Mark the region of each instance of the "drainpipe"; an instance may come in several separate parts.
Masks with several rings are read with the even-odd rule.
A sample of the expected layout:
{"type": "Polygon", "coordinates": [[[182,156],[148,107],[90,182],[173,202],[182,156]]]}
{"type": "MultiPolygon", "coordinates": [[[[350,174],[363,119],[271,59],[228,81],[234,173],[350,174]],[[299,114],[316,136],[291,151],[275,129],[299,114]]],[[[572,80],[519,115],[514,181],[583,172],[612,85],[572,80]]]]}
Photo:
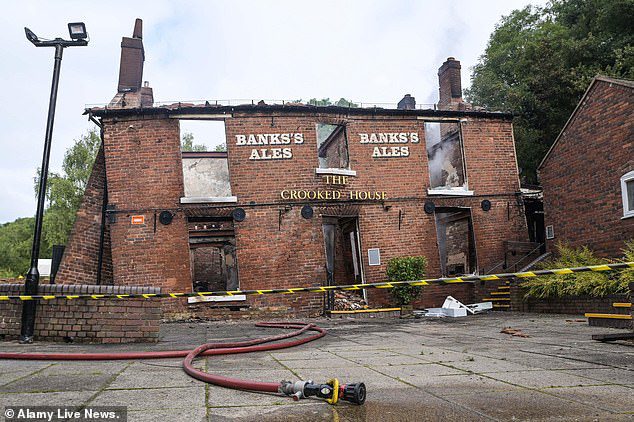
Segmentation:
{"type": "Polygon", "coordinates": [[[103,255],[104,249],[105,225],[106,219],[106,211],[108,199],[107,177],[105,170],[105,154],[104,141],[103,126],[100,125],[100,129],[101,147],[104,151],[104,188],[102,200],[101,221],[99,245],[98,262],[96,285],[102,285],[102,280],[103,255]]]}

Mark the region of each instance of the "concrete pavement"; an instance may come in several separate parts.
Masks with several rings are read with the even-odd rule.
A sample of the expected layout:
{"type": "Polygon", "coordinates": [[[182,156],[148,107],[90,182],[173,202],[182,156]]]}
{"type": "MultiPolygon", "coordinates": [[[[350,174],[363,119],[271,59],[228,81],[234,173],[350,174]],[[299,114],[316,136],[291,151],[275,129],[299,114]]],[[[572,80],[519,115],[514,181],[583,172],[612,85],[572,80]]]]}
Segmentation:
{"type": "MultiPolygon", "coordinates": [[[[345,382],[365,381],[369,396],[363,407],[342,402],[334,407],[314,398],[297,402],[279,395],[236,391],[205,384],[190,378],[181,370],[181,359],[98,362],[64,362],[0,361],[0,409],[10,405],[96,406],[127,405],[129,421],[212,421],[237,420],[282,421],[292,420],[315,421],[534,420],[634,420],[634,349],[631,343],[610,344],[591,341],[590,334],[620,331],[593,327],[564,315],[498,313],[456,319],[426,320],[364,319],[321,319],[313,321],[329,330],[327,337],[292,349],[200,359],[195,364],[209,372],[262,381],[309,379],[320,382],[336,377],[345,382]],[[508,326],[521,330],[531,337],[514,337],[499,331],[508,326]]],[[[254,327],[252,323],[207,323],[164,323],[160,343],[155,345],[86,345],[39,343],[21,346],[15,342],[0,342],[3,351],[65,352],[186,349],[210,341],[224,341],[265,336],[279,330],[254,327]]]]}

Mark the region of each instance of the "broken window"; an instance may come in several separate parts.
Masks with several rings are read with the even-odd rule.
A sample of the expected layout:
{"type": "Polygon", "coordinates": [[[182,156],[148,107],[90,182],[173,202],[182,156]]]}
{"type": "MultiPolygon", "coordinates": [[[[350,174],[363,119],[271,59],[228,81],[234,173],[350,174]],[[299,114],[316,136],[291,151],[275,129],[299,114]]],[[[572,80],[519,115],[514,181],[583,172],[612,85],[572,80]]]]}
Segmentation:
{"type": "Polygon", "coordinates": [[[466,190],[465,169],[461,136],[459,122],[425,122],[425,137],[429,166],[431,189],[444,190],[466,190]]]}
{"type": "Polygon", "coordinates": [[[319,123],[316,126],[318,154],[319,162],[319,168],[326,169],[348,169],[349,163],[348,146],[347,142],[345,126],[333,124],[319,123]]]}
{"type": "Polygon", "coordinates": [[[183,203],[234,202],[238,200],[232,193],[229,174],[224,121],[202,121],[180,120],[181,136],[181,152],[183,173],[184,195],[179,202],[183,203]]]}

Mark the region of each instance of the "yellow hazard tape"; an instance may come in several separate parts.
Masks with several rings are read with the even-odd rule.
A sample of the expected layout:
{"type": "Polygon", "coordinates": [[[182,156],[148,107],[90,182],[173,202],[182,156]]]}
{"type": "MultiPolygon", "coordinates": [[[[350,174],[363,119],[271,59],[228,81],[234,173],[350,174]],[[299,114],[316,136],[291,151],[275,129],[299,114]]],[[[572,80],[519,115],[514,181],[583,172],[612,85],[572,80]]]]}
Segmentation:
{"type": "Polygon", "coordinates": [[[158,298],[171,298],[219,296],[252,295],[279,294],[322,293],[337,290],[356,290],[377,288],[382,289],[388,289],[403,285],[418,286],[426,286],[432,284],[472,283],[476,281],[486,281],[517,278],[527,278],[551,275],[559,275],[593,271],[607,271],[628,268],[634,268],[634,261],[572,268],[563,268],[511,273],[479,275],[407,281],[394,281],[374,283],[328,286],[297,287],[274,289],[241,290],[225,291],[195,292],[160,293],[146,294],[148,293],[112,294],[49,295],[0,295],[0,300],[22,300],[20,301],[63,299],[69,300],[76,299],[120,299],[141,298],[145,299],[158,298]]]}

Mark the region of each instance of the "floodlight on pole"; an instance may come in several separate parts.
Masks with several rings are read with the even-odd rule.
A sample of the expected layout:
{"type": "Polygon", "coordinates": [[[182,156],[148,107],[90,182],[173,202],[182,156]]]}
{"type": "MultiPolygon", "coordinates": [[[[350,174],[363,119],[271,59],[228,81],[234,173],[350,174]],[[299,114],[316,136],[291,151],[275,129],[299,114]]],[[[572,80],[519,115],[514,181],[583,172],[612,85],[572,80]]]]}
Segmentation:
{"type": "MultiPolygon", "coordinates": [[[[52,40],[42,40],[29,29],[24,27],[26,38],[37,47],[55,47],[55,52],[52,83],[50,97],[43,155],[40,173],[35,221],[35,226],[32,246],[30,267],[25,280],[25,295],[37,294],[39,282],[39,272],[37,267],[39,256],[42,225],[46,195],[46,188],[53,128],[63,48],[74,46],[86,46],[88,34],[83,23],[72,23],[68,25],[72,40],[65,40],[61,38],[56,38],[52,40]]],[[[34,334],[36,308],[37,300],[29,304],[25,303],[22,309],[20,343],[32,343],[34,334]]]]}

